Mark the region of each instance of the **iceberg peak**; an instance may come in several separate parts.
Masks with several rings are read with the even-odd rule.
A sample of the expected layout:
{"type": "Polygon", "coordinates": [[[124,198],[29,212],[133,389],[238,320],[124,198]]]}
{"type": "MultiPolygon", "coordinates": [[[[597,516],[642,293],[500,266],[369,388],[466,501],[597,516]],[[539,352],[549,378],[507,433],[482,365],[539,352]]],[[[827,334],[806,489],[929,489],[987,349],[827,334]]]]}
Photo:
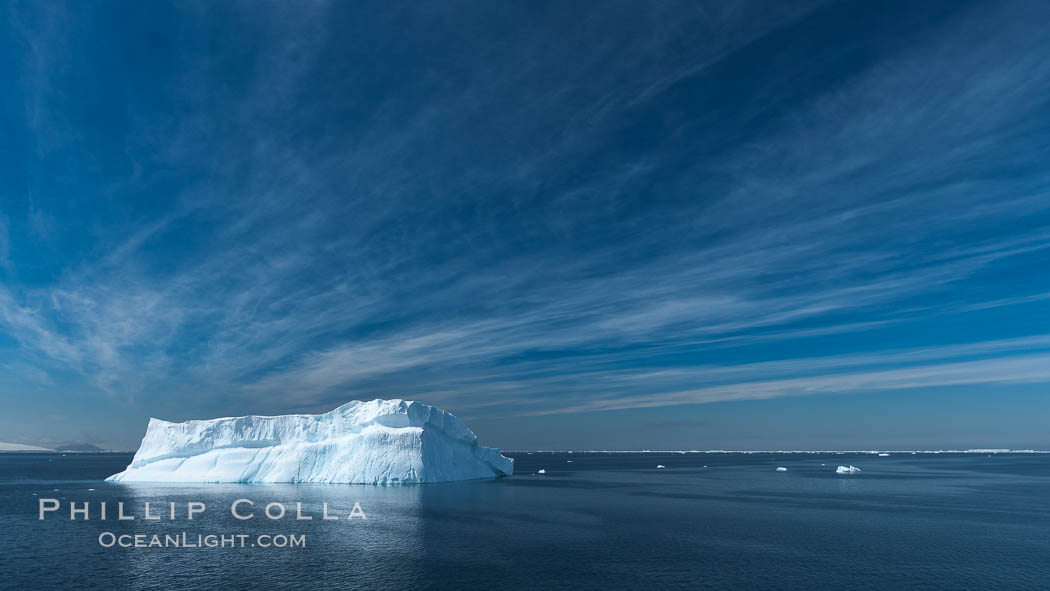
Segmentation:
{"type": "Polygon", "coordinates": [[[474,433],[452,414],[419,402],[396,399],[379,399],[349,402],[321,415],[248,416],[174,422],[151,418],[141,444],[128,468],[106,480],[134,482],[300,482],[386,484],[438,482],[498,477],[513,473],[513,460],[502,456],[497,449],[480,446],[474,433]]]}

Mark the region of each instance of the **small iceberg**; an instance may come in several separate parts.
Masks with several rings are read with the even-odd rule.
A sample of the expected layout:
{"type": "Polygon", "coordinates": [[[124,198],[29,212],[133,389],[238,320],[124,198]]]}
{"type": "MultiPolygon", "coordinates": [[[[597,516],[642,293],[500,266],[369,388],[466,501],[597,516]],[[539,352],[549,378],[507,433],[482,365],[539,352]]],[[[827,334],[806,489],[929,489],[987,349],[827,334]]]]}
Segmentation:
{"type": "Polygon", "coordinates": [[[774,470],[777,472],[787,472],[787,468],[785,467],[778,467],[774,470]]]}
{"type": "Polygon", "coordinates": [[[840,465],[836,469],[836,474],[853,474],[861,472],[861,470],[853,465],[845,466],[840,465]]]}
{"type": "Polygon", "coordinates": [[[891,455],[888,453],[880,453],[879,452],[878,457],[888,457],[891,455]]]}
{"type": "Polygon", "coordinates": [[[537,474],[546,474],[546,470],[544,469],[539,469],[537,472],[537,474]]]}
{"type": "Polygon", "coordinates": [[[664,469],[667,467],[661,464],[659,464],[655,467],[658,469],[664,469]]]}

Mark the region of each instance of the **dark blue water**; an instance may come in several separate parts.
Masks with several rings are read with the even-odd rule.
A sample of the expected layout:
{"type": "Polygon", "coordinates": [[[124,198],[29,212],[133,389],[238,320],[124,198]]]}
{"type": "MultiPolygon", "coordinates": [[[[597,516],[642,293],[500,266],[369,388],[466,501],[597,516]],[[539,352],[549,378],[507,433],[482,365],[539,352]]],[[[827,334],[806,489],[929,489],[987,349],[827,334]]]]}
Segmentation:
{"type": "Polygon", "coordinates": [[[516,453],[516,476],[500,480],[385,488],[329,485],[131,485],[100,482],[129,463],[129,454],[0,454],[0,589],[259,589],[300,587],[318,589],[889,589],[1045,589],[1050,587],[1050,455],[902,455],[652,454],[516,453]],[[245,534],[246,547],[103,548],[97,538],[102,533],[160,535],[245,534]],[[251,547],[259,535],[304,535],[306,547],[251,547]],[[230,504],[239,497],[254,500],[255,518],[241,522],[230,515],[230,504]],[[325,521],[320,518],[324,501],[332,513],[345,517],[357,501],[368,519],[325,521]],[[68,501],[91,501],[91,521],[69,520],[68,501]],[[62,509],[38,521],[38,498],[59,498],[62,509]],[[289,513],[281,520],[265,519],[262,508],[271,501],[283,502],[289,513]],[[185,517],[187,501],[205,501],[207,510],[190,522],[185,517]],[[865,470],[856,476],[836,476],[834,466],[852,463],[865,470]],[[135,521],[113,520],[115,502],[122,500],[135,521]],[[165,517],[159,521],[142,520],[144,500],[165,517]],[[99,501],[108,501],[110,519],[98,521],[99,501]],[[314,520],[295,521],[295,502],[314,520]],[[177,502],[177,520],[168,520],[169,502],[177,502]]]}

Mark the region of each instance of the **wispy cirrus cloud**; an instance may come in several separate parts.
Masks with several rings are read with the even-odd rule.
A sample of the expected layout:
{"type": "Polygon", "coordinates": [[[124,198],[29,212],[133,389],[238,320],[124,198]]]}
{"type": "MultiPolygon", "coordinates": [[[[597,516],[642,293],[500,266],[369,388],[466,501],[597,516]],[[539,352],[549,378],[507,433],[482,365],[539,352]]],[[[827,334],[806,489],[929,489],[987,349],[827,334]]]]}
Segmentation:
{"type": "Polygon", "coordinates": [[[0,330],[12,341],[0,358],[38,387],[30,371],[71,371],[118,403],[183,409],[318,410],[350,396],[420,396],[472,412],[548,414],[786,396],[1042,380],[1043,325],[999,331],[978,325],[994,312],[1042,305],[1050,279],[1038,272],[1050,246],[1049,176],[1038,163],[1047,150],[1048,40],[1033,20],[1011,6],[961,8],[916,16],[899,30],[873,24],[842,46],[832,33],[837,7],[818,4],[768,8],[746,3],[650,6],[625,3],[599,9],[561,7],[558,16],[492,14],[486,7],[464,7],[456,20],[437,8],[402,14],[315,3],[305,10],[259,7],[216,52],[207,42],[230,16],[220,7],[171,8],[171,19],[186,28],[179,49],[133,79],[118,79],[83,102],[112,121],[100,131],[77,108],[76,79],[114,56],[83,53],[66,9],[13,23],[25,43],[21,74],[30,169],[68,160],[73,173],[30,177],[32,199],[4,203],[11,230],[8,281],[0,287],[0,330]],[[953,332],[927,326],[949,316],[972,328],[953,332]],[[126,113],[96,106],[123,91],[126,113]]]}

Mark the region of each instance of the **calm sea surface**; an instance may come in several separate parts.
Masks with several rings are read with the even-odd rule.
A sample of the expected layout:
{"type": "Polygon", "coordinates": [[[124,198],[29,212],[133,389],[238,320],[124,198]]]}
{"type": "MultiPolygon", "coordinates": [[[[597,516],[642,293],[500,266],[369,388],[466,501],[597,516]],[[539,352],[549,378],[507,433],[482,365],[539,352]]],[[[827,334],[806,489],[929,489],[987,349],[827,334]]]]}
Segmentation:
{"type": "Polygon", "coordinates": [[[104,483],[101,479],[126,467],[131,454],[0,454],[0,589],[258,589],[298,587],[316,589],[1041,589],[1050,588],[1050,455],[983,455],[687,454],[515,453],[516,476],[499,480],[384,488],[348,485],[137,485],[104,483]],[[166,535],[195,542],[208,535],[243,535],[245,547],[101,547],[99,535],[141,535],[143,544],[166,535]],[[306,547],[260,548],[260,536],[304,536],[306,547]],[[90,502],[90,521],[69,520],[69,501],[90,502]],[[39,498],[58,498],[62,508],[38,521],[39,498]],[[255,502],[241,509],[256,516],[242,521],[231,516],[230,505],[241,497],[255,502]],[[288,511],[280,521],[262,515],[269,502],[281,502],[288,511]],[[204,501],[206,512],[186,520],[186,502],[204,501]],[[854,476],[835,475],[835,466],[852,463],[864,471],[854,476]],[[119,500],[136,521],[116,521],[114,508],[119,500]],[[368,519],[345,520],[356,501],[368,519]],[[144,521],[143,502],[164,519],[144,521]],[[313,520],[295,520],[296,501],[313,520]],[[326,503],[338,520],[322,520],[322,503],[326,503]],[[100,501],[107,501],[109,520],[99,521],[100,501]],[[176,521],[169,520],[170,502],[176,503],[176,521]]]}

